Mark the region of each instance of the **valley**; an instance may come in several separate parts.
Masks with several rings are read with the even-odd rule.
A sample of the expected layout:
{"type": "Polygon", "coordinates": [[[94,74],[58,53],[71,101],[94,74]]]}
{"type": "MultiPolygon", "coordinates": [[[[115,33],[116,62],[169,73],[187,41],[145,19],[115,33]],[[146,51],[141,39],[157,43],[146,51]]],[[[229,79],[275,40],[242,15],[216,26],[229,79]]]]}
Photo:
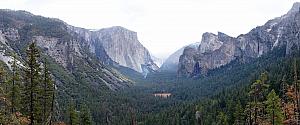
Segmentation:
{"type": "Polygon", "coordinates": [[[137,32],[118,26],[94,30],[77,27],[68,24],[62,20],[35,15],[27,11],[2,9],[0,11],[0,124],[9,125],[284,125],[299,125],[300,103],[299,85],[300,63],[300,3],[296,2],[290,10],[282,16],[269,20],[263,25],[252,29],[248,33],[233,37],[221,32],[216,34],[207,32],[202,34],[201,42],[195,42],[184,46],[172,54],[161,65],[158,58],[154,57],[139,41],[137,32]]]}

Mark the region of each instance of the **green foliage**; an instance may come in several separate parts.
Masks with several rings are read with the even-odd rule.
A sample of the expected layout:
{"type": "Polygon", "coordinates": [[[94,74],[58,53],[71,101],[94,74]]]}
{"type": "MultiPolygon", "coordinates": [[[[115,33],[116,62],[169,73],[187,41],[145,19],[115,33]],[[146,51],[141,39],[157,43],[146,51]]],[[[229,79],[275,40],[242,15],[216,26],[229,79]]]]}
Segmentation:
{"type": "Polygon", "coordinates": [[[72,125],[79,125],[80,124],[79,115],[73,103],[71,103],[69,107],[69,124],[72,125]]]}
{"type": "MultiPolygon", "coordinates": [[[[269,91],[273,89],[278,92],[280,91],[283,76],[287,76],[285,78],[286,83],[290,85],[293,83],[294,76],[293,65],[294,59],[299,60],[299,55],[295,57],[293,56],[286,56],[284,52],[285,49],[279,48],[274,48],[275,50],[259,58],[246,63],[241,63],[237,61],[231,62],[230,64],[208,72],[207,76],[206,76],[196,80],[182,79],[181,78],[170,80],[164,79],[160,82],[152,86],[148,83],[149,88],[154,88],[149,93],[162,90],[173,93],[171,99],[165,100],[161,100],[155,105],[164,104],[163,109],[140,118],[145,120],[141,120],[148,124],[161,124],[158,120],[163,120],[166,122],[173,120],[168,118],[174,118],[173,114],[179,113],[179,119],[181,119],[185,116],[191,116],[195,115],[196,111],[194,111],[195,107],[202,107],[203,124],[211,124],[218,120],[218,117],[221,111],[226,115],[228,124],[244,124],[243,121],[255,123],[255,107],[260,110],[265,108],[264,102],[269,91]],[[168,107],[166,102],[178,103],[169,107],[168,107]],[[242,104],[240,108],[236,107],[238,103],[242,104]],[[179,100],[183,100],[184,104],[180,104],[179,100]],[[253,102],[256,97],[256,103],[253,102]],[[240,119],[244,120],[239,123],[240,119]],[[249,83],[255,83],[252,85],[249,83]],[[241,114],[243,115],[236,115],[241,114]]],[[[260,120],[265,121],[266,117],[266,114],[262,114],[257,111],[257,122],[260,120]]],[[[191,117],[187,120],[194,121],[195,117],[191,117]]],[[[300,70],[298,67],[297,69],[298,73],[300,70]]],[[[141,91],[147,91],[145,88],[141,91]]],[[[278,96],[284,95],[282,94],[278,96]]]]}
{"type": "Polygon", "coordinates": [[[235,120],[234,123],[234,125],[242,125],[244,122],[244,109],[243,109],[241,104],[239,100],[235,108],[235,110],[233,115],[235,120]]]}
{"type": "Polygon", "coordinates": [[[47,61],[44,61],[44,65],[43,76],[43,80],[41,80],[43,84],[41,89],[42,103],[42,120],[44,123],[45,124],[50,121],[47,119],[52,119],[48,117],[51,117],[53,115],[54,97],[53,98],[55,89],[53,82],[51,77],[50,74],[48,67],[47,61]]]}
{"type": "Polygon", "coordinates": [[[27,52],[27,58],[25,72],[25,80],[26,80],[24,89],[25,94],[25,98],[23,100],[24,102],[28,102],[28,105],[24,105],[25,109],[29,109],[28,110],[23,112],[28,112],[28,114],[26,114],[30,116],[30,124],[34,124],[37,123],[41,124],[42,120],[42,112],[41,101],[38,99],[42,98],[41,95],[41,78],[40,73],[41,69],[40,68],[40,64],[38,61],[39,56],[39,51],[37,48],[35,43],[33,41],[29,46],[26,52],[27,52]]]}
{"type": "Polygon", "coordinates": [[[13,58],[13,62],[11,62],[11,71],[12,69],[11,75],[12,75],[8,82],[10,83],[10,89],[9,94],[11,101],[11,113],[13,113],[19,111],[20,111],[21,107],[21,88],[20,73],[19,69],[17,65],[16,55],[14,55],[13,58]]]}
{"type": "Polygon", "coordinates": [[[270,85],[266,84],[266,82],[268,79],[267,73],[265,72],[260,75],[260,79],[256,80],[251,86],[251,91],[249,93],[250,96],[253,97],[254,102],[261,101],[263,98],[264,100],[264,97],[265,93],[269,86],[270,85]]]}
{"type": "Polygon", "coordinates": [[[24,67],[19,65],[15,55],[13,53],[13,60],[14,61],[10,62],[11,68],[6,68],[8,72],[4,72],[3,67],[5,66],[1,65],[0,77],[1,83],[0,85],[5,89],[1,89],[0,102],[0,106],[3,107],[0,112],[0,116],[4,114],[4,117],[0,118],[1,119],[0,124],[31,124],[42,125],[49,124],[49,118],[53,113],[51,102],[55,101],[52,97],[55,90],[54,89],[53,83],[46,64],[43,69],[40,65],[39,58],[39,51],[34,42],[27,48],[27,59],[24,67]],[[42,68],[45,73],[42,73],[42,68]],[[19,69],[22,67],[23,69],[19,69]]]}
{"type": "Polygon", "coordinates": [[[82,105],[81,108],[80,113],[81,123],[80,121],[81,125],[92,125],[92,118],[89,110],[87,106],[86,105],[82,105]]]}
{"type": "Polygon", "coordinates": [[[266,102],[266,108],[267,106],[266,110],[268,118],[272,124],[273,125],[282,125],[283,123],[284,115],[283,117],[283,112],[281,108],[281,101],[278,95],[277,96],[274,90],[273,90],[268,94],[266,102]]]}
{"type": "Polygon", "coordinates": [[[20,125],[20,122],[16,117],[14,113],[13,111],[12,113],[13,107],[13,106],[17,107],[18,106],[17,101],[18,103],[17,92],[15,95],[15,103],[12,103],[12,91],[18,92],[13,89],[13,88],[10,83],[11,82],[7,82],[5,77],[7,72],[6,71],[3,67],[4,67],[3,62],[1,62],[0,69],[0,78],[1,82],[0,87],[0,124],[9,124],[20,125]]]}
{"type": "Polygon", "coordinates": [[[217,117],[217,124],[220,125],[229,125],[228,122],[228,118],[224,112],[220,112],[218,116],[217,117]]]}

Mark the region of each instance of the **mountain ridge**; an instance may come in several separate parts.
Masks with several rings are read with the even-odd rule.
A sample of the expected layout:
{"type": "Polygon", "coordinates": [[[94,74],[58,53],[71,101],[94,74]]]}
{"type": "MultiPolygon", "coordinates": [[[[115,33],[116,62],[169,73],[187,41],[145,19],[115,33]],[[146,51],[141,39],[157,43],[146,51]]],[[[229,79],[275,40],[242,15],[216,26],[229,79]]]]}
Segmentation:
{"type": "Polygon", "coordinates": [[[246,61],[250,59],[259,57],[263,54],[267,53],[273,50],[273,48],[286,45],[286,53],[288,54],[292,52],[293,48],[299,48],[299,43],[297,34],[300,24],[300,13],[299,9],[300,7],[300,3],[296,2],[293,6],[287,13],[280,17],[275,18],[268,21],[263,25],[255,28],[249,31],[248,33],[239,35],[238,37],[232,37],[220,32],[217,34],[208,33],[204,33],[202,39],[201,43],[197,50],[191,50],[191,48],[186,48],[186,53],[183,53],[180,58],[178,68],[178,76],[187,76],[191,77],[196,74],[200,74],[205,75],[207,71],[227,64],[234,60],[238,59],[242,62],[246,61]]]}
{"type": "MultiPolygon", "coordinates": [[[[21,62],[24,58],[26,48],[29,43],[34,41],[39,46],[44,57],[46,57],[54,61],[51,62],[61,66],[55,66],[59,69],[53,69],[53,74],[56,78],[57,82],[62,84],[62,86],[70,84],[68,79],[74,79],[72,84],[78,84],[82,82],[86,83],[88,80],[91,85],[103,86],[103,85],[112,90],[117,90],[132,84],[132,81],[125,77],[117,71],[113,69],[98,57],[90,52],[89,51],[87,42],[78,34],[68,29],[68,25],[64,22],[58,19],[42,17],[43,16],[36,16],[28,12],[24,11],[2,10],[0,12],[0,40],[2,44],[1,50],[2,52],[2,60],[7,63],[7,60],[11,60],[11,53],[16,53],[19,57],[21,62]],[[57,74],[64,75],[66,77],[61,77],[57,74]],[[76,79],[84,76],[82,79],[76,79]]],[[[103,52],[103,58],[108,58],[108,56],[100,46],[98,50],[103,52]]]]}

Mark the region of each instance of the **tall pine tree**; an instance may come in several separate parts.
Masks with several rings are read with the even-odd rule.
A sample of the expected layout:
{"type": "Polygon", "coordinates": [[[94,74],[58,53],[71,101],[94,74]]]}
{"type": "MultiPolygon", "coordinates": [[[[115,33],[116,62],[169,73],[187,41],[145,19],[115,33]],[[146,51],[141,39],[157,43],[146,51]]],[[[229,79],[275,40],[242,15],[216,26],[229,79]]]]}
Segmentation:
{"type": "Polygon", "coordinates": [[[279,95],[278,97],[273,89],[269,94],[268,93],[267,99],[265,103],[267,108],[266,109],[267,115],[269,122],[273,125],[281,125],[283,124],[283,120],[284,118],[283,113],[281,107],[281,101],[279,97],[279,95]]]}
{"type": "Polygon", "coordinates": [[[42,97],[42,118],[43,124],[45,124],[51,122],[51,118],[53,114],[54,93],[54,87],[53,83],[54,83],[51,78],[51,76],[48,67],[47,61],[45,59],[44,63],[43,76],[43,82],[41,95],[42,97]]]}
{"type": "Polygon", "coordinates": [[[20,92],[21,94],[20,85],[21,85],[20,82],[20,78],[19,69],[17,65],[16,55],[14,53],[13,56],[13,61],[9,63],[11,63],[11,71],[12,71],[11,75],[12,75],[10,79],[9,80],[11,90],[10,90],[9,94],[11,102],[11,113],[16,113],[14,112],[19,111],[21,106],[20,105],[21,96],[20,92]]]}
{"type": "Polygon", "coordinates": [[[30,119],[30,125],[35,125],[33,124],[41,122],[41,108],[40,101],[37,99],[40,99],[40,95],[39,97],[41,91],[40,86],[41,88],[40,75],[40,70],[41,72],[40,65],[38,59],[40,56],[39,50],[38,50],[36,45],[35,42],[32,42],[29,46],[26,51],[27,57],[25,71],[25,81],[26,79],[25,88],[25,101],[29,103],[28,104],[26,108],[28,110],[28,114],[30,119]]]}
{"type": "Polygon", "coordinates": [[[254,116],[253,123],[256,124],[257,124],[258,120],[259,117],[262,118],[262,116],[260,117],[259,114],[260,116],[259,112],[264,109],[262,102],[265,97],[265,93],[270,85],[266,84],[267,80],[268,80],[268,76],[266,72],[265,72],[261,74],[259,79],[254,82],[251,86],[251,91],[249,92],[250,98],[252,98],[253,103],[253,107],[251,107],[250,111],[252,112],[253,109],[254,116]]]}
{"type": "Polygon", "coordinates": [[[90,111],[86,105],[81,105],[80,114],[81,121],[81,125],[92,125],[92,119],[90,111]]]}
{"type": "Polygon", "coordinates": [[[80,122],[79,119],[78,113],[73,103],[72,102],[69,106],[69,124],[72,125],[79,125],[80,122]]]}

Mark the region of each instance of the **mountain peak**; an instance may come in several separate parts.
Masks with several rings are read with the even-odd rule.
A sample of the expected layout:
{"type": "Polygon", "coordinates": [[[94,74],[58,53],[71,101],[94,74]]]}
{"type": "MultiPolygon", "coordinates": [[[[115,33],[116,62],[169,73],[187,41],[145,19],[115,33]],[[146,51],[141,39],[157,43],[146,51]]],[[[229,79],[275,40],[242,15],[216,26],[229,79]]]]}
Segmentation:
{"type": "Polygon", "coordinates": [[[202,34],[202,38],[203,37],[216,36],[216,34],[210,32],[206,32],[202,34]]]}
{"type": "Polygon", "coordinates": [[[5,13],[9,13],[20,14],[28,16],[33,16],[35,15],[27,11],[23,10],[18,10],[4,9],[0,9],[0,12],[5,13]]]}
{"type": "Polygon", "coordinates": [[[118,31],[124,31],[135,32],[121,26],[113,26],[111,27],[100,29],[100,31],[103,30],[118,31]]]}
{"type": "Polygon", "coordinates": [[[292,7],[289,11],[288,13],[290,14],[291,13],[299,12],[300,10],[300,2],[295,2],[292,7]]]}

